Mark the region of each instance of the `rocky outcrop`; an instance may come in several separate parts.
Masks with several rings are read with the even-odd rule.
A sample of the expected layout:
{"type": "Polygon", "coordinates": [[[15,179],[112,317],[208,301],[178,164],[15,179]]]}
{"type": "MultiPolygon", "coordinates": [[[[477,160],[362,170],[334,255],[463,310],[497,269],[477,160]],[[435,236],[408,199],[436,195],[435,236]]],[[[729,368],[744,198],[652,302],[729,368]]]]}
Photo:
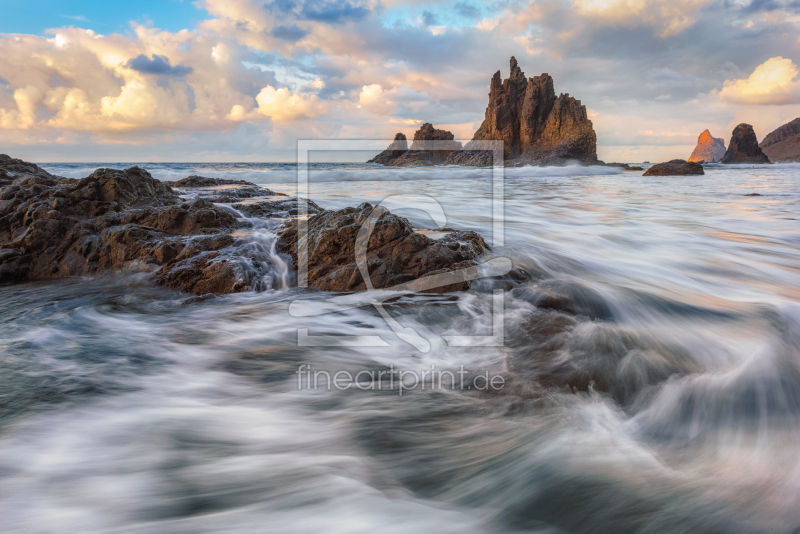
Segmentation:
{"type": "Polygon", "coordinates": [[[688,160],[689,162],[708,163],[715,163],[721,160],[724,156],[726,152],[723,138],[714,138],[710,133],[708,128],[699,135],[697,145],[688,160]]]}
{"type": "MultiPolygon", "coordinates": [[[[588,164],[596,163],[596,136],[586,110],[580,101],[566,94],[555,95],[553,79],[547,74],[527,79],[515,60],[512,56],[510,64],[510,77],[503,81],[499,70],[495,73],[490,83],[489,103],[485,113],[485,119],[473,137],[473,141],[503,140],[504,144],[504,156],[507,164],[558,164],[573,160],[588,164]]],[[[473,142],[466,144],[463,151],[452,153],[445,163],[455,165],[492,165],[492,155],[473,142]]]]}
{"type": "Polygon", "coordinates": [[[797,118],[773,131],[764,138],[759,146],[769,159],[774,162],[800,162],[800,118],[797,118]]]}
{"type": "Polygon", "coordinates": [[[724,164],[749,163],[757,164],[770,162],[769,158],[764,153],[759,146],[756,136],[752,126],[748,124],[742,123],[735,128],[732,134],[729,146],[724,156],[720,162],[724,164]]]}
{"type": "Polygon", "coordinates": [[[386,165],[391,165],[393,161],[408,151],[408,145],[406,137],[403,133],[397,133],[394,138],[394,141],[382,152],[377,156],[366,163],[376,163],[386,165]]]}
{"type": "Polygon", "coordinates": [[[441,165],[453,151],[463,148],[460,142],[454,141],[454,135],[448,131],[434,128],[432,124],[426,122],[416,131],[410,148],[403,150],[406,143],[405,136],[399,132],[391,145],[383,152],[368,162],[380,163],[389,166],[420,166],[441,165]]]}
{"type": "Polygon", "coordinates": [[[671,161],[654,165],[647,170],[642,176],[662,176],[685,175],[703,175],[704,171],[701,164],[694,162],[688,162],[685,160],[676,159],[671,161]]]}
{"type": "MultiPolygon", "coordinates": [[[[475,259],[487,249],[484,240],[474,232],[452,232],[437,241],[415,232],[408,220],[377,207],[374,228],[369,238],[366,254],[366,264],[371,282],[376,289],[408,289],[416,291],[441,293],[468,289],[471,281],[458,270],[473,268],[477,265],[475,259]],[[433,283],[435,275],[442,275],[433,283]]],[[[336,211],[324,211],[308,219],[308,286],[331,291],[359,291],[367,288],[356,262],[356,243],[359,232],[372,213],[374,208],[367,202],[355,208],[347,208],[336,211]]],[[[279,251],[289,254],[297,266],[298,220],[290,221],[281,231],[277,247],[279,251]]]]}
{"type": "MultiPolygon", "coordinates": [[[[158,276],[165,284],[186,291],[186,286],[170,282],[168,274],[186,260],[216,251],[232,244],[230,232],[236,225],[234,216],[202,199],[183,203],[171,188],[155,179],[145,170],[135,167],[125,170],[99,169],[82,180],[56,180],[31,163],[29,169],[21,169],[19,161],[0,157],[0,166],[6,174],[16,173],[13,182],[0,189],[0,281],[58,278],[95,273],[127,266],[134,262],[151,265],[159,269],[158,276]]],[[[224,285],[218,275],[215,285],[222,292],[240,290],[231,267],[229,280],[224,285]]],[[[211,262],[212,256],[197,276],[201,278],[220,270],[225,261],[211,262]]]]}
{"type": "Polygon", "coordinates": [[[618,167],[628,171],[640,171],[644,169],[639,166],[633,166],[626,163],[612,162],[610,163],[605,163],[606,166],[613,167],[618,167]]]}

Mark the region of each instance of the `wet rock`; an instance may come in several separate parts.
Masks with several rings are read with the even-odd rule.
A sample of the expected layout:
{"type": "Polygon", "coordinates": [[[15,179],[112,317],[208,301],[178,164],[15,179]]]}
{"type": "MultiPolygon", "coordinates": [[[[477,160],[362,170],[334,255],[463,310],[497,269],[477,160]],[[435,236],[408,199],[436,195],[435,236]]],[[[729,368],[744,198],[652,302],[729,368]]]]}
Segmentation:
{"type": "Polygon", "coordinates": [[[128,267],[137,263],[151,270],[160,270],[158,279],[166,285],[188,291],[214,292],[205,286],[225,291],[238,290],[240,277],[231,270],[220,266],[221,262],[194,262],[195,280],[181,284],[190,277],[169,274],[172,268],[182,268],[196,256],[230,246],[233,240],[229,233],[238,224],[232,214],[202,199],[183,204],[171,188],[155,179],[145,170],[135,167],[125,170],[99,169],[82,180],[64,181],[50,178],[32,164],[11,160],[19,173],[12,184],[0,188],[0,281],[11,281],[56,278],[89,274],[128,267]],[[201,275],[210,277],[208,283],[202,284],[201,275]]]}
{"type": "Polygon", "coordinates": [[[243,180],[235,180],[203,177],[201,176],[193,175],[186,178],[173,182],[165,182],[172,187],[184,188],[201,187],[209,187],[225,185],[242,185],[255,186],[256,184],[243,180]]]}
{"type": "Polygon", "coordinates": [[[701,164],[693,162],[688,162],[684,160],[677,159],[671,161],[654,165],[647,170],[642,176],[661,176],[684,175],[703,175],[704,171],[701,164]]]}
{"type": "MultiPolygon", "coordinates": [[[[477,266],[476,258],[484,252],[486,245],[482,238],[474,232],[454,232],[437,241],[415,232],[408,220],[379,208],[374,228],[369,238],[366,259],[368,272],[374,288],[379,289],[404,287],[414,291],[441,293],[468,289],[471,283],[467,277],[458,275],[455,271],[477,266]],[[445,275],[437,287],[427,287],[425,283],[433,281],[432,275],[445,275]]],[[[331,291],[359,291],[367,288],[356,263],[356,240],[360,229],[373,211],[371,204],[365,203],[356,208],[347,208],[337,211],[325,211],[308,219],[308,286],[331,291]]],[[[279,232],[278,250],[287,253],[297,266],[298,220],[293,220],[279,232]]]]}
{"type": "Polygon", "coordinates": [[[368,161],[368,163],[376,163],[386,165],[391,165],[394,160],[408,151],[408,145],[406,137],[403,133],[397,133],[394,138],[393,142],[382,152],[377,156],[368,161]]]}
{"type": "Polygon", "coordinates": [[[699,135],[697,145],[688,160],[689,162],[708,163],[715,163],[721,160],[724,156],[726,152],[723,138],[714,138],[710,133],[708,128],[699,135]]]}
{"type": "Polygon", "coordinates": [[[611,310],[602,297],[594,291],[580,284],[554,280],[547,280],[534,287],[524,287],[513,290],[512,293],[515,298],[520,298],[530,302],[539,308],[559,311],[578,316],[584,316],[594,320],[611,320],[613,316],[611,310]]]}
{"type": "Polygon", "coordinates": [[[308,216],[312,216],[325,211],[311,200],[292,198],[284,200],[266,201],[254,203],[242,204],[234,204],[232,207],[250,217],[277,218],[285,219],[300,215],[301,208],[301,204],[305,203],[308,216]]]}
{"type": "Polygon", "coordinates": [[[39,183],[45,185],[54,185],[62,178],[55,176],[40,168],[35,164],[16,159],[4,154],[0,154],[0,187],[9,185],[16,180],[20,183],[24,182],[29,183],[39,183]]]}
{"type": "Polygon", "coordinates": [[[605,166],[622,168],[628,171],[639,171],[644,170],[643,167],[637,166],[633,166],[626,163],[610,162],[612,163],[605,163],[605,166]]]}
{"type": "MultiPolygon", "coordinates": [[[[485,119],[473,137],[473,141],[503,140],[504,144],[504,155],[507,165],[543,165],[562,164],[574,160],[589,164],[596,163],[596,136],[585,107],[577,100],[567,94],[555,95],[553,79],[546,73],[527,80],[513,56],[510,62],[510,77],[503,81],[499,70],[495,73],[490,83],[489,103],[485,113],[485,119]]],[[[490,152],[480,150],[476,143],[467,143],[463,151],[452,153],[446,161],[446,165],[470,165],[489,166],[493,160],[490,152]]]]}
{"type": "Polygon", "coordinates": [[[800,161],[800,118],[797,118],[771,132],[764,139],[759,146],[767,157],[772,161],[777,162],[796,162],[800,161]]]}
{"type": "Polygon", "coordinates": [[[748,124],[742,123],[735,128],[732,134],[729,147],[721,161],[724,164],[749,163],[757,164],[770,163],[769,159],[760,148],[754,131],[752,126],[748,124]]]}

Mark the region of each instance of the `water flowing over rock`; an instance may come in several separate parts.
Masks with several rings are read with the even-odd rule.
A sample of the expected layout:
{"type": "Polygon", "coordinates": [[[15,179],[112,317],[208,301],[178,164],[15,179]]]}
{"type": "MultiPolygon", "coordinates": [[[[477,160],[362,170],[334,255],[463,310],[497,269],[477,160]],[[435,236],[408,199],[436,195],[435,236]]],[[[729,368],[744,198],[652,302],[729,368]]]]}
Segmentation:
{"type": "MultiPolygon", "coordinates": [[[[485,113],[485,119],[473,137],[473,141],[503,140],[504,144],[504,155],[507,164],[536,164],[541,165],[562,164],[573,159],[590,165],[597,161],[596,148],[596,136],[584,105],[579,101],[565,93],[556,97],[553,78],[546,73],[527,79],[517,63],[513,56],[510,61],[510,77],[503,81],[498,70],[490,81],[489,103],[485,113]]],[[[459,165],[492,165],[492,153],[480,149],[475,143],[468,143],[462,151],[452,153],[445,163],[459,165]]]]}
{"type": "Polygon", "coordinates": [[[778,162],[800,162],[800,118],[796,118],[790,122],[778,128],[766,136],[759,146],[771,161],[778,162]]]}
{"type": "Polygon", "coordinates": [[[735,128],[732,134],[729,146],[721,162],[725,164],[748,163],[760,164],[771,162],[761,149],[758,144],[757,138],[752,126],[748,124],[742,123],[735,128]]]}
{"type": "Polygon", "coordinates": [[[726,152],[723,138],[714,138],[707,128],[699,135],[697,145],[688,160],[690,162],[696,162],[715,163],[721,160],[724,156],[726,152]]]}
{"type": "MultiPolygon", "coordinates": [[[[408,287],[415,291],[441,293],[469,289],[470,282],[455,271],[477,266],[475,259],[487,248],[482,236],[470,231],[453,232],[436,241],[415,231],[408,220],[388,212],[382,208],[378,208],[375,225],[369,239],[366,253],[367,271],[375,289],[408,287]],[[437,287],[425,287],[426,279],[439,274],[452,274],[448,284],[437,287]]],[[[368,288],[356,264],[356,243],[359,232],[374,210],[367,202],[357,207],[319,213],[308,220],[308,286],[331,291],[360,291],[368,288]]],[[[290,255],[296,266],[298,258],[298,220],[292,220],[281,230],[277,249],[290,255]]]]}
{"type": "Polygon", "coordinates": [[[369,162],[393,166],[410,166],[441,165],[453,151],[463,148],[460,142],[454,141],[454,135],[448,131],[434,128],[432,124],[426,122],[415,133],[411,147],[407,149],[407,142],[405,136],[401,133],[396,134],[394,142],[384,151],[369,162]]]}
{"type": "Polygon", "coordinates": [[[671,161],[654,165],[647,170],[642,176],[662,176],[685,175],[701,175],[705,174],[701,164],[694,162],[688,162],[684,160],[677,159],[671,161]]]}

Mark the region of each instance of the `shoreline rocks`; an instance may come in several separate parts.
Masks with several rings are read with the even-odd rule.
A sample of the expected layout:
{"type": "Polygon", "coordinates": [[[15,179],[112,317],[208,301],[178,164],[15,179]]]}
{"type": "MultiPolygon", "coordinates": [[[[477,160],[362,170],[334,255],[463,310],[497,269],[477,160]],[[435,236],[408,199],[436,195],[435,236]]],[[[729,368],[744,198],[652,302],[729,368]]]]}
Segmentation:
{"type": "Polygon", "coordinates": [[[708,163],[715,163],[720,161],[725,156],[726,150],[723,138],[714,138],[706,128],[698,137],[698,142],[687,162],[708,163]]]}
{"type": "MultiPolygon", "coordinates": [[[[454,231],[436,241],[415,231],[408,220],[380,208],[368,241],[366,257],[369,276],[375,289],[387,289],[410,284],[411,290],[436,293],[465,290],[471,288],[470,280],[460,278],[455,271],[477,266],[476,258],[488,247],[482,237],[472,231],[454,231]],[[447,285],[426,288],[426,278],[441,274],[452,274],[447,285]]],[[[336,211],[324,211],[308,219],[308,286],[331,291],[361,291],[367,288],[356,263],[356,244],[358,233],[374,209],[369,203],[364,203],[355,208],[346,208],[336,211]]],[[[280,230],[277,250],[288,254],[297,266],[298,220],[292,220],[280,230]]]]}
{"type": "Polygon", "coordinates": [[[705,173],[701,164],[694,162],[688,162],[685,160],[676,159],[671,161],[657,164],[649,168],[642,176],[668,176],[691,175],[704,175],[705,173]]]}
{"type": "Polygon", "coordinates": [[[800,118],[796,118],[788,123],[783,125],[771,132],[764,138],[759,146],[769,159],[774,162],[800,162],[800,118]]]}
{"type": "Polygon", "coordinates": [[[386,150],[368,162],[379,163],[384,165],[401,167],[410,166],[426,166],[441,165],[453,151],[459,150],[463,147],[460,142],[454,141],[454,135],[448,131],[434,128],[432,124],[426,122],[416,131],[410,148],[403,149],[408,146],[405,136],[401,133],[396,134],[395,139],[386,150]]]}
{"type": "Polygon", "coordinates": [[[758,164],[771,163],[766,154],[762,151],[758,144],[757,138],[752,126],[748,124],[742,123],[737,126],[733,131],[728,149],[720,162],[726,164],[749,163],[758,164]]]}
{"type": "MultiPolygon", "coordinates": [[[[30,163],[0,155],[0,283],[95,274],[132,267],[152,272],[156,283],[180,291],[203,295],[229,293],[270,286],[258,281],[272,273],[270,264],[293,260],[296,266],[297,218],[305,202],[309,216],[310,286],[333,291],[356,291],[366,288],[354,261],[356,235],[373,210],[369,204],[337,211],[326,211],[310,200],[291,198],[238,203],[229,208],[212,204],[219,191],[209,187],[209,180],[192,177],[182,184],[197,188],[195,198],[183,199],[168,185],[153,178],[146,170],[137,167],[121,170],[100,168],[81,180],[58,178],[30,163]],[[235,233],[239,229],[284,223],[272,245],[259,241],[254,248],[235,233]],[[273,246],[284,258],[268,250],[273,246]]],[[[464,269],[477,270],[476,259],[487,247],[480,235],[467,231],[452,231],[437,241],[414,231],[407,219],[380,210],[369,242],[368,269],[375,288],[402,287],[409,290],[441,293],[469,289],[471,280],[464,269]]],[[[252,184],[211,179],[222,187],[251,188],[252,184]]]]}

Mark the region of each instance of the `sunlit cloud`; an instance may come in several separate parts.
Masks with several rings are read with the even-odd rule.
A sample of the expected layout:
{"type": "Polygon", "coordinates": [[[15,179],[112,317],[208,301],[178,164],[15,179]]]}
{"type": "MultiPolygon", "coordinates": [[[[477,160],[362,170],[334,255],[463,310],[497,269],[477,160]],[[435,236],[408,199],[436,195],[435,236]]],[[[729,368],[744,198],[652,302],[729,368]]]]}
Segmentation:
{"type": "Polygon", "coordinates": [[[744,79],[725,81],[723,88],[715,93],[722,101],[738,104],[754,104],[758,105],[773,104],[785,104],[800,103],[800,81],[797,67],[792,60],[778,56],[771,58],[756,68],[750,76],[744,79]]]}

